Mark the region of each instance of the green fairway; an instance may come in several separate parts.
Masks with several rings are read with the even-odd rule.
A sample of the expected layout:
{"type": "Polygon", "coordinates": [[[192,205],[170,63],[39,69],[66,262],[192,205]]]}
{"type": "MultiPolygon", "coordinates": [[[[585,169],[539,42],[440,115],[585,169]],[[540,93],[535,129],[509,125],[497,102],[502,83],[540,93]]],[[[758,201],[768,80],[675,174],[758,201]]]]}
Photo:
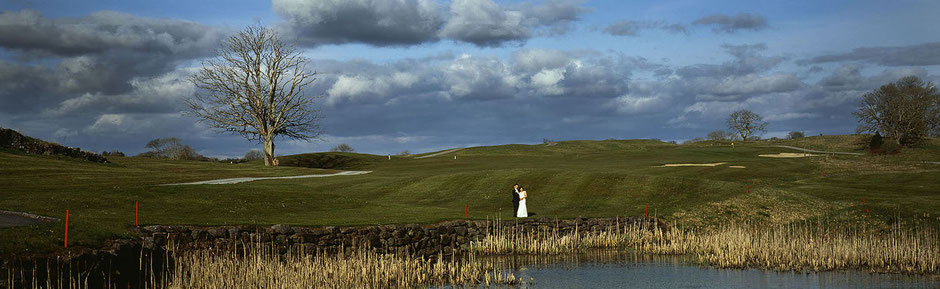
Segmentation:
{"type": "MultiPolygon", "coordinates": [[[[855,136],[826,136],[787,141],[735,144],[716,142],[676,145],[650,140],[567,141],[549,145],[510,145],[469,148],[445,155],[421,159],[342,153],[322,153],[280,157],[282,167],[268,168],[259,163],[233,164],[112,157],[109,165],[64,159],[0,152],[0,208],[60,218],[70,209],[70,244],[94,246],[107,238],[127,237],[134,222],[134,202],[140,202],[142,224],[236,225],[241,224],[349,225],[427,222],[463,218],[466,205],[471,218],[511,218],[511,184],[524,184],[529,191],[528,211],[538,217],[562,218],[643,215],[645,210],[674,222],[704,226],[727,220],[775,223],[821,218],[882,220],[899,216],[906,218],[918,217],[936,220],[940,207],[940,165],[922,161],[940,161],[940,148],[936,139],[896,156],[831,156],[800,158],[764,158],[757,155],[796,151],[768,146],[782,144],[818,149],[854,151],[855,136]],[[338,170],[369,170],[367,175],[260,181],[228,185],[159,186],[163,184],[240,177],[281,176],[334,173],[338,170]],[[725,162],[715,167],[660,167],[665,164],[725,162]],[[326,168],[289,167],[284,165],[326,168]]],[[[4,252],[45,251],[63,244],[63,221],[36,226],[0,229],[0,249],[4,252]]]]}

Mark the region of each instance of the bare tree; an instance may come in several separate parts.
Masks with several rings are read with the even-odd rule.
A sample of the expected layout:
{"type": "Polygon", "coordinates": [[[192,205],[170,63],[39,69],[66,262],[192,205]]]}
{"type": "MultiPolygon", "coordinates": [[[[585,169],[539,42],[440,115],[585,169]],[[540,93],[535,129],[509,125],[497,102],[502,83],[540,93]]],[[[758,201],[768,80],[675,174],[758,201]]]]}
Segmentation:
{"type": "Polygon", "coordinates": [[[354,152],[355,150],[350,146],[347,144],[344,143],[337,145],[330,149],[330,152],[354,152]]]}
{"type": "Polygon", "coordinates": [[[748,110],[739,110],[732,113],[727,121],[728,127],[739,135],[744,142],[751,138],[753,133],[760,131],[764,131],[768,123],[763,121],[761,116],[748,110]]]}
{"type": "Polygon", "coordinates": [[[263,155],[261,151],[257,149],[251,149],[244,155],[242,159],[245,161],[251,161],[263,159],[263,155]]]}
{"type": "Polygon", "coordinates": [[[303,88],[315,80],[315,73],[308,73],[305,68],[310,59],[304,57],[294,46],[282,42],[275,30],[259,26],[251,26],[227,39],[216,58],[204,62],[202,68],[190,78],[199,90],[193,97],[187,100],[191,114],[200,118],[219,131],[235,134],[263,143],[265,165],[272,166],[274,160],[275,138],[281,136],[308,141],[317,139],[320,134],[317,111],[311,108],[316,97],[306,97],[303,92],[303,88]]]}
{"type": "Polygon", "coordinates": [[[862,123],[857,130],[861,132],[880,132],[884,137],[892,139],[904,144],[916,143],[927,135],[940,133],[940,94],[933,83],[925,83],[919,78],[915,76],[906,76],[895,82],[884,85],[877,89],[863,95],[859,110],[853,113],[862,123]]]}

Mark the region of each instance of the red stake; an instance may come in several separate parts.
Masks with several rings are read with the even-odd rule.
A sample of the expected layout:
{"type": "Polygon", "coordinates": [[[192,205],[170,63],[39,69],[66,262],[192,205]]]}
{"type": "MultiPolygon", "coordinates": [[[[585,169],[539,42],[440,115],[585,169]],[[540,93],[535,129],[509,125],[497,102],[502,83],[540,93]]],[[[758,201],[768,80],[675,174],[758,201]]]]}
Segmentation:
{"type": "Polygon", "coordinates": [[[68,209],[66,213],[65,228],[65,238],[64,247],[67,248],[68,242],[68,227],[69,215],[69,211],[68,209]]]}
{"type": "Polygon", "coordinates": [[[862,203],[864,206],[865,202],[865,200],[863,197],[862,199],[862,203]]]}
{"type": "Polygon", "coordinates": [[[746,193],[750,194],[749,193],[749,185],[746,185],[746,193]]]}
{"type": "Polygon", "coordinates": [[[465,219],[468,218],[468,204],[465,204],[465,219]]]}
{"type": "Polygon", "coordinates": [[[135,201],[135,226],[139,226],[139,208],[138,203],[139,202],[135,201]]]}

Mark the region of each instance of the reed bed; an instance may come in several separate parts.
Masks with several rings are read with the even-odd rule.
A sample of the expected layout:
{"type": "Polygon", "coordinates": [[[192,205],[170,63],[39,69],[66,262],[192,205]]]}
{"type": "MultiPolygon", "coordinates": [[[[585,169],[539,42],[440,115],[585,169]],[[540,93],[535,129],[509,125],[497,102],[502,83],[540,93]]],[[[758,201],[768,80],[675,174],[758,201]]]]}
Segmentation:
{"type": "Polygon", "coordinates": [[[940,274],[940,235],[933,227],[916,225],[910,226],[895,225],[885,231],[871,231],[838,226],[832,227],[822,225],[800,224],[761,227],[747,224],[728,224],[711,230],[679,229],[665,230],[661,228],[632,225],[618,225],[599,232],[595,231],[560,234],[557,230],[541,230],[534,232],[523,232],[507,228],[495,230],[480,241],[471,243],[471,251],[480,254],[539,254],[543,255],[564,254],[587,249],[629,248],[639,253],[666,255],[688,255],[702,263],[722,268],[756,268],[786,271],[822,271],[855,269],[873,272],[919,274],[940,274]]]}
{"type": "Polygon", "coordinates": [[[490,286],[515,284],[519,282],[513,274],[505,272],[491,262],[482,262],[471,256],[467,258],[449,258],[439,257],[435,259],[414,258],[399,254],[380,254],[371,250],[359,249],[331,254],[319,252],[313,254],[293,253],[283,257],[264,247],[254,247],[248,254],[232,251],[215,252],[206,250],[185,253],[177,259],[178,264],[162,288],[189,288],[202,289],[225,288],[371,288],[413,288],[429,286],[452,286],[475,285],[490,286]]]}

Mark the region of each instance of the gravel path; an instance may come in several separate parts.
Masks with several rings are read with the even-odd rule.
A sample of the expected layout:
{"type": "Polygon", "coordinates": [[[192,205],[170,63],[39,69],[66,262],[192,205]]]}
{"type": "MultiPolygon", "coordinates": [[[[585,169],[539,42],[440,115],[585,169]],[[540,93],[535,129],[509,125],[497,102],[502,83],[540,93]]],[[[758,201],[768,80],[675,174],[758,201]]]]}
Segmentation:
{"type": "Polygon", "coordinates": [[[0,210],[0,228],[31,225],[46,222],[57,221],[58,219],[31,214],[22,212],[6,211],[0,210]]]}
{"type": "Polygon", "coordinates": [[[786,148],[805,152],[814,153],[836,154],[851,155],[863,155],[862,153],[844,152],[837,152],[821,151],[802,148],[792,146],[780,145],[775,145],[777,146],[772,146],[770,147],[775,147],[786,148]]]}
{"type": "Polygon", "coordinates": [[[200,185],[209,184],[213,185],[226,184],[234,184],[259,180],[286,179],[312,178],[323,177],[342,176],[359,175],[371,173],[371,171],[345,171],[342,172],[331,174],[304,175],[279,177],[251,177],[235,178],[201,181],[185,183],[165,184],[163,185],[200,185]]]}
{"type": "Polygon", "coordinates": [[[428,155],[417,157],[413,158],[416,159],[420,159],[433,157],[442,155],[458,151],[464,149],[462,148],[455,148],[457,149],[453,149],[440,152],[428,155]]]}

